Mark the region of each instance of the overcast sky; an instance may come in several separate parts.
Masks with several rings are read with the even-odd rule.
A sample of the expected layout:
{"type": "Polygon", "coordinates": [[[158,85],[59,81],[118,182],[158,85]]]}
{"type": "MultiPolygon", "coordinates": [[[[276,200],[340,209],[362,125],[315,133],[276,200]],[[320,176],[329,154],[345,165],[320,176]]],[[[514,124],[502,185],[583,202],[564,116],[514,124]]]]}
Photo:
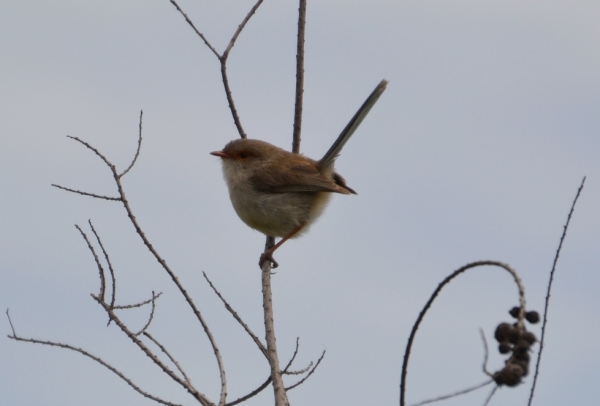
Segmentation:
{"type": "MultiPolygon", "coordinates": [[[[523,278],[529,308],[542,311],[551,264],[572,202],[583,177],[588,176],[557,269],[535,405],[590,405],[600,399],[600,294],[600,3],[596,0],[387,1],[318,0],[308,2],[302,152],[318,160],[377,83],[386,77],[390,86],[344,150],[336,165],[358,196],[335,196],[321,219],[305,237],[286,243],[275,255],[280,265],[273,279],[276,330],[282,362],[286,362],[300,336],[299,370],[327,350],[323,363],[309,381],[289,393],[291,405],[397,405],[402,355],[412,324],[438,282],[458,267],[483,258],[510,263],[523,278]]],[[[242,224],[230,205],[218,158],[208,154],[238,136],[223,93],[218,62],[168,0],[91,1],[87,0],[3,0],[0,11],[0,310],[9,308],[18,335],[69,343],[103,357],[153,394],[191,406],[193,399],[166,377],[117,329],[88,294],[98,292],[98,270],[74,223],[89,231],[88,218],[93,221],[117,270],[117,303],[126,304],[148,299],[153,290],[161,293],[151,331],[181,361],[197,387],[215,401],[219,390],[216,363],[202,331],[171,282],[142,245],[119,203],[96,200],[51,188],[52,183],[108,195],[116,194],[110,172],[94,154],[65,136],[78,136],[94,145],[123,170],[135,154],[140,109],[144,111],[144,136],[140,158],[123,183],[132,208],[150,240],[179,276],[207,318],[224,355],[231,401],[260,385],[270,373],[266,361],[207,286],[201,274],[204,270],[258,335],[263,337],[258,259],[265,237],[242,224]]],[[[496,372],[504,363],[492,340],[495,325],[511,319],[507,311],[518,302],[517,291],[507,272],[481,267],[462,276],[442,292],[417,335],[409,369],[407,400],[412,403],[483,382],[483,348],[478,329],[483,327],[491,346],[489,369],[496,372]]],[[[228,63],[230,82],[244,128],[250,136],[290,149],[293,115],[297,2],[265,0],[235,45],[228,63]]],[[[77,353],[0,338],[0,404],[17,406],[152,405],[111,372],[77,353]]],[[[218,50],[222,50],[254,1],[182,1],[178,2],[218,50]]],[[[531,375],[520,388],[501,388],[490,405],[526,405],[531,375]]],[[[444,404],[482,405],[490,387],[444,404]]],[[[135,331],[145,324],[147,308],[123,315],[135,331]]],[[[270,387],[247,405],[273,404],[270,387]]],[[[0,324],[4,337],[12,331],[5,318],[0,324]]],[[[530,327],[539,337],[540,325],[530,327]]]]}

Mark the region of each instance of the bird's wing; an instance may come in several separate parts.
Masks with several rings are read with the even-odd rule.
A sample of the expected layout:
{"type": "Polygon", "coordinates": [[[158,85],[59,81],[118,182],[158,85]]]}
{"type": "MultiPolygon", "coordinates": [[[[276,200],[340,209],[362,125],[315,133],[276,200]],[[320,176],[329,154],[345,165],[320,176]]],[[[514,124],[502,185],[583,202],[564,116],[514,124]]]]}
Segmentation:
{"type": "Polygon", "coordinates": [[[275,171],[261,171],[260,175],[256,174],[249,179],[254,184],[257,189],[267,192],[274,193],[297,192],[332,192],[344,194],[352,194],[348,188],[338,185],[335,181],[319,172],[314,162],[306,161],[304,157],[303,159],[289,159],[284,162],[285,170],[278,165],[282,169],[275,171]],[[259,189],[256,185],[261,185],[259,189]]]}

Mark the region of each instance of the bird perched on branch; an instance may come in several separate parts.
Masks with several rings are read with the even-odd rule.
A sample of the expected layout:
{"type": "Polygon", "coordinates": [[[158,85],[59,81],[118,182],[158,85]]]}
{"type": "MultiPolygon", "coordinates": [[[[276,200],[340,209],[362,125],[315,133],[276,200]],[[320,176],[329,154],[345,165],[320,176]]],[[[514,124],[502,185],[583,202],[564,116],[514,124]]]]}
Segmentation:
{"type": "Polygon", "coordinates": [[[266,261],[271,261],[273,268],[279,266],[272,256],[274,251],[287,240],[302,235],[322,213],[331,196],[331,193],[356,194],[354,190],[347,185],[343,177],[334,171],[334,164],[344,145],[353,134],[384,91],[388,82],[382,80],[359,109],[331,147],[319,161],[314,160],[299,154],[289,152],[263,141],[251,139],[239,139],[230,142],[220,151],[210,153],[221,158],[224,177],[229,190],[230,199],[237,214],[246,225],[270,237],[281,237],[280,241],[262,254],[259,261],[259,267],[266,261]]]}

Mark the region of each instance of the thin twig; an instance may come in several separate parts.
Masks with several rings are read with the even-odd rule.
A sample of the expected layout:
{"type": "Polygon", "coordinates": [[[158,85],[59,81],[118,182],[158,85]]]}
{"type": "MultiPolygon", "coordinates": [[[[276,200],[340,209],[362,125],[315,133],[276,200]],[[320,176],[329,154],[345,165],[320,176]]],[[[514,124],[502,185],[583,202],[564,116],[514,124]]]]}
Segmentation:
{"type": "Polygon", "coordinates": [[[81,234],[93,256],[99,270],[100,284],[101,282],[99,296],[100,300],[104,301],[105,289],[105,279],[104,270],[98,257],[86,234],[82,230],[78,225],[74,225],[81,234]]]}
{"type": "Polygon", "coordinates": [[[188,24],[190,25],[197,34],[204,42],[209,49],[216,55],[219,60],[221,59],[221,56],[216,50],[209,42],[203,34],[197,29],[193,23],[174,0],[169,0],[183,16],[188,24]]]}
{"type": "Polygon", "coordinates": [[[122,177],[130,171],[130,170],[134,165],[139,155],[141,147],[142,139],[142,124],[143,110],[140,111],[139,128],[138,144],[137,149],[135,155],[131,163],[128,168],[123,171],[118,177],[122,177]]]}
{"type": "Polygon", "coordinates": [[[267,350],[264,345],[260,340],[251,330],[238,314],[229,304],[220,293],[213,284],[204,271],[203,273],[205,278],[215,293],[221,300],[226,308],[250,336],[259,348],[262,353],[267,357],[267,350]]]}
{"type": "Polygon", "coordinates": [[[493,382],[493,378],[492,380],[487,381],[467,389],[462,390],[454,393],[426,400],[410,405],[413,406],[420,406],[431,403],[455,397],[461,395],[466,394],[486,386],[493,382]]]}
{"type": "Polygon", "coordinates": [[[153,298],[138,303],[127,305],[122,305],[112,306],[111,304],[111,308],[116,310],[127,309],[135,308],[144,306],[144,305],[152,303],[152,301],[158,298],[162,295],[162,292],[157,293],[153,298]]]}
{"type": "Polygon", "coordinates": [[[305,36],[306,14],[306,0],[299,0],[299,8],[298,29],[297,40],[296,73],[295,105],[294,118],[292,152],[295,153],[300,153],[301,132],[303,105],[304,79],[304,50],[305,36]]]}
{"type": "Polygon", "coordinates": [[[538,376],[542,353],[544,346],[544,340],[547,322],[547,315],[551,293],[551,289],[558,260],[566,235],[574,210],[576,204],[585,183],[586,177],[584,177],[574,199],[565,225],[563,231],[554,259],[552,268],[550,274],[545,302],[543,321],[541,331],[540,345],[536,365],[535,372],[528,403],[528,406],[532,404],[538,376]]]}
{"type": "Polygon", "coordinates": [[[299,351],[299,337],[297,337],[295,350],[290,360],[282,372],[285,373],[286,373],[293,363],[299,351]]]}
{"type": "Polygon", "coordinates": [[[8,338],[18,341],[27,342],[51,346],[67,349],[77,352],[95,361],[102,365],[117,375],[136,391],[145,397],[167,406],[181,406],[181,405],[166,401],[148,393],[136,385],[120,371],[100,358],[91,354],[83,349],[66,344],[42,340],[23,338],[16,335],[7,309],[7,315],[14,335],[8,335],[8,338]]]}
{"type": "Polygon", "coordinates": [[[310,369],[313,365],[313,362],[311,361],[308,366],[303,369],[295,371],[291,371],[287,370],[282,371],[283,374],[288,375],[301,375],[305,373],[310,370],[310,369]]]}
{"type": "Polygon", "coordinates": [[[144,330],[143,335],[149,338],[154,344],[158,346],[163,353],[167,356],[176,367],[182,375],[185,380],[188,384],[192,385],[191,381],[185,372],[180,365],[175,359],[162,344],[159,343],[151,334],[144,330]]]}
{"type": "Polygon", "coordinates": [[[255,396],[263,390],[270,384],[272,380],[271,376],[269,376],[265,382],[258,387],[258,388],[246,395],[226,404],[225,406],[233,406],[237,404],[241,403],[250,398],[255,396]]]}
{"type": "Polygon", "coordinates": [[[483,406],[487,406],[491,400],[493,396],[500,386],[498,385],[496,385],[491,392],[487,398],[483,406]]]}
{"type": "Polygon", "coordinates": [[[484,333],[483,329],[480,328],[480,334],[483,342],[484,348],[484,359],[482,367],[483,372],[487,375],[491,377],[493,376],[487,369],[488,355],[489,353],[487,340],[484,333]]]}
{"type": "Polygon", "coordinates": [[[93,193],[85,192],[78,190],[65,187],[55,184],[51,184],[51,186],[67,191],[86,196],[112,201],[121,201],[121,199],[117,197],[103,196],[105,195],[98,195],[93,193]]]}
{"type": "Polygon", "coordinates": [[[17,335],[14,327],[11,320],[9,312],[9,308],[7,308],[6,313],[13,335],[13,337],[17,337],[17,335]]]}
{"type": "Polygon", "coordinates": [[[509,265],[496,261],[478,261],[466,265],[456,270],[442,281],[435,290],[426,304],[421,311],[411,331],[406,348],[402,368],[400,388],[400,406],[405,406],[406,377],[408,370],[408,362],[412,346],[417,330],[425,315],[444,286],[457,276],[461,274],[469,269],[481,266],[496,266],[504,269],[511,274],[517,285],[519,293],[519,300],[521,308],[518,318],[517,324],[521,329],[523,325],[524,310],[525,308],[525,297],[524,288],[519,276],[509,265]]]}
{"type": "Polygon", "coordinates": [[[247,14],[243,21],[241,22],[226,48],[221,57],[223,59],[227,59],[229,54],[235,43],[240,34],[250,19],[255,13],[260,5],[262,4],[263,0],[258,0],[252,8],[247,14]]]}
{"type": "Polygon", "coordinates": [[[303,379],[299,381],[295,384],[285,388],[286,391],[293,389],[302,384],[314,373],[316,369],[324,358],[326,351],[324,350],[321,356],[318,360],[314,366],[303,379]]]}
{"type": "Polygon", "coordinates": [[[155,310],[155,301],[156,297],[154,291],[152,291],[152,297],[151,301],[152,305],[150,314],[147,322],[145,326],[137,333],[134,335],[138,336],[143,333],[145,333],[145,332],[150,325],[153,319],[155,310]]]}
{"type": "MultiPolygon", "coordinates": [[[[116,283],[114,270],[111,262],[106,250],[105,249],[100,238],[92,224],[91,220],[88,220],[88,223],[102,251],[109,268],[109,272],[111,276],[112,282],[111,306],[114,307],[115,300],[116,294],[116,283]]],[[[104,292],[101,296],[104,301],[104,292]]],[[[110,318],[109,321],[110,324],[110,318]]]]}

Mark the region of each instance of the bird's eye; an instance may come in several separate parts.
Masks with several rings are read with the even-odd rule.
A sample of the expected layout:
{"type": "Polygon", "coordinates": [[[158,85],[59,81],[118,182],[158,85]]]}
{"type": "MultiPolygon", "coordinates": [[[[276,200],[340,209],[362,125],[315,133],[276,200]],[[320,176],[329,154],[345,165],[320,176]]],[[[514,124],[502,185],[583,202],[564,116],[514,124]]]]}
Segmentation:
{"type": "Polygon", "coordinates": [[[249,154],[246,152],[241,152],[239,155],[241,159],[245,159],[248,158],[249,154]]]}

